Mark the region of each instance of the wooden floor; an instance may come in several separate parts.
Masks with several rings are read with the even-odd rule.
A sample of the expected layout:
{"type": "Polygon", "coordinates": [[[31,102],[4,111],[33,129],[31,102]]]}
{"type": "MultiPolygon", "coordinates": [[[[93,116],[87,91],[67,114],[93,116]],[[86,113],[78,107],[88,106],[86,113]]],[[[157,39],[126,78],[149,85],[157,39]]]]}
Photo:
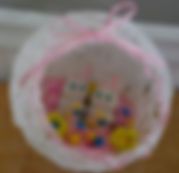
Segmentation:
{"type": "MultiPolygon", "coordinates": [[[[10,108],[8,96],[8,89],[6,84],[0,84],[0,173],[64,173],[68,171],[60,169],[37,153],[25,142],[21,133],[14,125],[12,121],[10,108]]],[[[172,116],[169,125],[161,142],[154,153],[149,159],[137,162],[120,172],[123,173],[179,173],[179,93],[176,93],[174,98],[172,116]]]]}

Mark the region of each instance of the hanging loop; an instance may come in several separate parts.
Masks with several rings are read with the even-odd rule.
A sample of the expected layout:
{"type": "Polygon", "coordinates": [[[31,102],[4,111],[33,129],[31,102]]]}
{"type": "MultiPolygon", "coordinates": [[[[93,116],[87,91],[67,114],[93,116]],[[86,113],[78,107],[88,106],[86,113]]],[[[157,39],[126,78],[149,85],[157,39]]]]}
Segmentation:
{"type": "Polygon", "coordinates": [[[119,2],[112,7],[106,20],[104,28],[105,30],[109,30],[118,26],[118,27],[125,24],[127,22],[134,18],[135,14],[136,16],[137,10],[137,6],[135,2],[131,0],[120,0],[119,2]],[[116,17],[119,16],[118,20],[113,18],[116,17]]]}

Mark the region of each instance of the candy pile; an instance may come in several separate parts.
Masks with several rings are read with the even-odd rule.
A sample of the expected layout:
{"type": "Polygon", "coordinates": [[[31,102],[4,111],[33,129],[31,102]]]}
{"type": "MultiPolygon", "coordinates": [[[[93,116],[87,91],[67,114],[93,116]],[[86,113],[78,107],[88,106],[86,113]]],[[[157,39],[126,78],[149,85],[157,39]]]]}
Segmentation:
{"type": "Polygon", "coordinates": [[[69,81],[62,78],[49,77],[43,81],[42,90],[42,98],[44,106],[46,110],[49,122],[58,135],[64,142],[73,146],[78,146],[86,147],[89,149],[98,149],[106,151],[116,152],[120,152],[132,149],[137,145],[139,138],[138,132],[134,126],[136,113],[134,104],[127,96],[123,95],[118,96],[116,100],[115,99],[116,93],[112,94],[112,92],[106,92],[102,91],[95,81],[89,81],[88,83],[84,83],[75,81],[69,81]]]}

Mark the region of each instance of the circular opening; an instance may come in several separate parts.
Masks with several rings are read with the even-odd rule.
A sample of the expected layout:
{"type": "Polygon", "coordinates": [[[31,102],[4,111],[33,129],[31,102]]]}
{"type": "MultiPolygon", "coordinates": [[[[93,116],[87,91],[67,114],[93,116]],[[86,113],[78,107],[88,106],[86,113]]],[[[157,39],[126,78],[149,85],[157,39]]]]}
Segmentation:
{"type": "Polygon", "coordinates": [[[108,153],[118,154],[135,149],[145,138],[146,134],[149,134],[156,122],[156,119],[159,115],[158,105],[155,95],[155,88],[151,80],[146,76],[144,64],[133,57],[118,47],[112,44],[103,43],[97,44],[85,44],[77,49],[72,51],[64,56],[65,57],[56,60],[49,64],[45,72],[41,87],[42,93],[41,97],[49,124],[56,134],[57,138],[61,139],[64,143],[74,148],[80,148],[108,153]]]}

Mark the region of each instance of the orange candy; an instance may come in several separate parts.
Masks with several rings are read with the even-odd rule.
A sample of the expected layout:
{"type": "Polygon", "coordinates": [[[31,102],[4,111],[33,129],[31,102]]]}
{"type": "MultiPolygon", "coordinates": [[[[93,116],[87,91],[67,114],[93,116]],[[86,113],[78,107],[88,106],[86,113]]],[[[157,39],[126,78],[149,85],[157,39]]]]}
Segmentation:
{"type": "Polygon", "coordinates": [[[84,136],[85,142],[89,143],[93,141],[95,138],[96,137],[95,132],[91,131],[87,131],[84,136]]]}
{"type": "Polygon", "coordinates": [[[67,142],[68,142],[72,145],[80,145],[82,142],[82,136],[78,133],[74,132],[76,133],[69,133],[67,137],[66,135],[66,138],[67,142]]]}

